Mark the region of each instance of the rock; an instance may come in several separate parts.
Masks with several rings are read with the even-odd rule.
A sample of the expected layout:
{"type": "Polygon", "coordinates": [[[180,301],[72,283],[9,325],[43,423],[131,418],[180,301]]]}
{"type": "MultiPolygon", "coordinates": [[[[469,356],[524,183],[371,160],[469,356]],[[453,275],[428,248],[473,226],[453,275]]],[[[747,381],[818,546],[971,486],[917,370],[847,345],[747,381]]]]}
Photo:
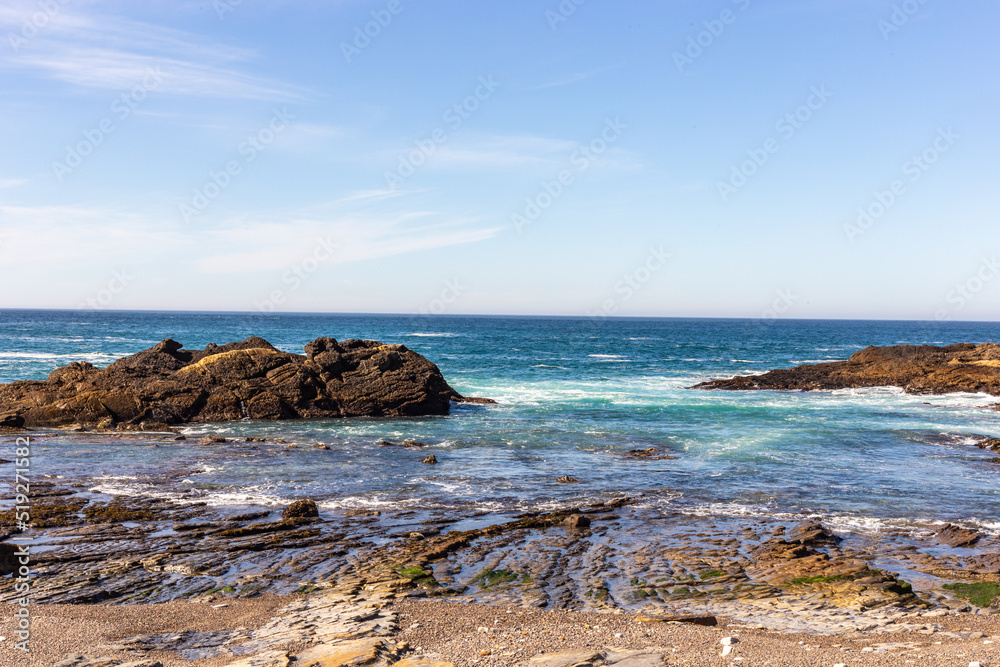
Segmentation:
{"type": "Polygon", "coordinates": [[[0,386],[0,423],[12,427],[58,427],[87,428],[111,421],[120,430],[140,430],[144,427],[164,430],[175,424],[218,422],[245,419],[269,419],[412,416],[449,414],[451,401],[468,401],[447,384],[436,365],[402,345],[385,345],[375,341],[318,338],[305,346],[306,356],[282,352],[257,336],[242,341],[190,351],[171,339],[100,369],[87,362],[74,362],[51,372],[45,381],[21,381],[0,386]]]}
{"type": "Polygon", "coordinates": [[[823,390],[883,386],[896,386],[911,394],[938,394],[958,392],[985,393],[1000,396],[1000,345],[993,343],[976,344],[959,344],[942,347],[926,345],[901,345],[886,347],[869,347],[854,354],[846,361],[832,362],[771,371],[758,376],[742,376],[700,383],[693,388],[704,389],[753,390],[769,389],[791,390],[823,390]]]}
{"type": "Polygon", "coordinates": [[[720,640],[720,644],[724,646],[730,646],[739,643],[739,639],[736,637],[725,637],[720,640]]]}
{"type": "Polygon", "coordinates": [[[976,444],[976,446],[982,449],[987,449],[995,452],[1000,453],[1000,438],[988,438],[976,444]]]}
{"type": "Polygon", "coordinates": [[[840,538],[823,527],[820,523],[810,520],[806,520],[793,527],[787,534],[787,540],[793,542],[797,542],[801,544],[814,546],[835,544],[841,542],[840,538]]]}
{"type": "Polygon", "coordinates": [[[287,506],[282,513],[282,519],[285,520],[305,518],[315,518],[319,517],[318,508],[314,500],[308,499],[303,499],[295,501],[287,506]]]}
{"type": "Polygon", "coordinates": [[[226,667],[289,667],[291,659],[286,651],[279,650],[277,651],[269,651],[262,653],[227,664],[226,667]]]}
{"type": "Polygon", "coordinates": [[[222,444],[230,441],[223,436],[217,435],[209,435],[201,440],[198,444],[203,445],[222,444]]]}
{"type": "Polygon", "coordinates": [[[425,464],[437,464],[438,460],[436,456],[432,454],[424,458],[421,462],[425,464]]]}
{"type": "Polygon", "coordinates": [[[725,644],[721,653],[723,657],[727,656],[731,653],[733,649],[733,645],[725,644]]]}
{"type": "Polygon", "coordinates": [[[634,449],[618,454],[624,458],[644,460],[670,460],[678,458],[672,455],[663,453],[658,447],[651,447],[644,449],[634,449]]]}
{"type": "Polygon", "coordinates": [[[574,478],[567,475],[561,477],[556,480],[559,483],[579,483],[581,480],[574,478]]]}
{"type": "Polygon", "coordinates": [[[570,529],[577,530],[581,530],[587,528],[592,524],[589,518],[580,514],[572,514],[563,520],[563,525],[570,529]]]}
{"type": "Polygon", "coordinates": [[[718,622],[715,616],[678,615],[662,616],[647,616],[641,615],[636,617],[636,622],[643,623],[677,622],[705,626],[716,626],[718,622]]]}
{"type": "Polygon", "coordinates": [[[954,548],[970,546],[979,540],[984,535],[977,531],[960,527],[950,523],[945,525],[935,534],[935,538],[940,542],[954,548]]]}
{"type": "Polygon", "coordinates": [[[415,447],[420,448],[425,446],[425,443],[410,440],[402,442],[402,447],[415,447]]]}
{"type": "Polygon", "coordinates": [[[602,653],[588,650],[576,650],[572,651],[568,651],[549,653],[543,653],[530,658],[527,664],[531,667],[570,667],[582,663],[596,663],[602,660],[604,656],[602,653]]]}
{"type": "Polygon", "coordinates": [[[17,557],[14,555],[18,549],[15,545],[6,543],[0,543],[0,576],[5,576],[13,574],[17,571],[18,567],[17,557]]]}

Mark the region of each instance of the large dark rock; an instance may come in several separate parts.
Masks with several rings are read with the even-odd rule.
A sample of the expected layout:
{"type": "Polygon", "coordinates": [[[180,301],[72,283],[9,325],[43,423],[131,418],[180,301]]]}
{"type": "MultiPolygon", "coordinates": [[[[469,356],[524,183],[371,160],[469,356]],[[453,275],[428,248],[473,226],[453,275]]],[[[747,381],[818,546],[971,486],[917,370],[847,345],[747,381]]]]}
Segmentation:
{"type": "Polygon", "coordinates": [[[897,386],[912,394],[934,394],[958,392],[981,392],[1000,396],[1000,345],[993,343],[978,344],[958,344],[945,347],[904,345],[885,347],[869,347],[856,353],[845,361],[800,366],[792,369],[774,370],[758,376],[740,376],[697,384],[694,388],[741,390],[779,389],[790,390],[826,390],[882,386],[897,386]]]}
{"type": "Polygon", "coordinates": [[[401,345],[385,345],[375,341],[319,338],[305,346],[306,356],[282,352],[257,336],[243,341],[188,351],[171,338],[100,370],[87,362],[75,362],[53,371],[45,382],[23,381],[0,386],[0,424],[16,427],[64,426],[74,424],[105,427],[140,428],[144,425],[255,419],[328,418],[334,417],[446,415],[452,401],[468,401],[449,386],[434,363],[401,345]]]}
{"type": "Polygon", "coordinates": [[[301,499],[293,502],[286,507],[282,514],[282,519],[286,520],[312,518],[317,518],[319,515],[317,504],[312,499],[301,499]]]}

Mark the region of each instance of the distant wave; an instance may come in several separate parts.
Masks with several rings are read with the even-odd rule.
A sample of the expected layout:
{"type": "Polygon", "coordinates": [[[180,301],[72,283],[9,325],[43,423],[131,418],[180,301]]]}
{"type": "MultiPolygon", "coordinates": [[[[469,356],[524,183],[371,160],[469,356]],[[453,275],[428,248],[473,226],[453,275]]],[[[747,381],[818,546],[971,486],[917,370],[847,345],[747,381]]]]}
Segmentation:
{"type": "Polygon", "coordinates": [[[410,333],[405,335],[409,337],[458,337],[462,335],[457,333],[444,332],[439,333],[410,333]]]}
{"type": "Polygon", "coordinates": [[[89,361],[96,361],[115,360],[118,356],[107,353],[82,353],[60,354],[28,352],[0,352],[0,358],[4,359],[47,360],[67,359],[89,361]]]}

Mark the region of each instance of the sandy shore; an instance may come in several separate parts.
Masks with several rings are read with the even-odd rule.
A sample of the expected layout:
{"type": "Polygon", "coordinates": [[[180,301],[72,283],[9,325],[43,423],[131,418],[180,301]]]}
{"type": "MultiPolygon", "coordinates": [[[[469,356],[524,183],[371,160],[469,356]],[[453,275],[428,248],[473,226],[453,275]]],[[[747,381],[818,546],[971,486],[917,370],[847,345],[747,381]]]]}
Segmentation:
{"type": "MultiPolygon", "coordinates": [[[[547,611],[521,607],[424,600],[386,600],[385,611],[396,618],[395,630],[386,638],[402,648],[398,659],[417,657],[416,666],[440,660],[463,666],[534,664],[543,667],[561,667],[583,662],[603,664],[629,656],[621,665],[826,665],[952,665],[964,667],[975,661],[986,667],[1000,665],[1000,615],[953,614],[933,618],[945,632],[970,633],[962,639],[902,631],[893,635],[853,633],[842,636],[787,634],[751,627],[719,617],[717,627],[657,622],[629,613],[547,611]],[[722,638],[736,638],[729,656],[722,657],[722,638]]],[[[125,606],[91,605],[36,605],[30,657],[14,654],[9,639],[4,640],[0,664],[49,667],[75,654],[112,661],[99,664],[112,665],[140,660],[158,661],[165,667],[221,667],[237,660],[230,655],[189,661],[176,651],[127,652],[98,649],[135,635],[217,631],[261,627],[273,616],[284,614],[289,598],[265,596],[228,602],[226,607],[213,608],[211,604],[183,602],[125,606]]],[[[0,634],[12,636],[11,606],[4,605],[0,634]]]]}
{"type": "Polygon", "coordinates": [[[594,651],[610,648],[665,656],[667,664],[709,665],[827,665],[960,665],[964,667],[976,660],[985,666],[1000,665],[1000,616],[954,614],[941,624],[952,630],[983,633],[983,637],[964,639],[945,639],[914,633],[899,633],[892,636],[851,633],[843,637],[776,633],[720,619],[716,628],[674,623],[639,622],[634,614],[605,614],[585,612],[562,612],[425,601],[407,601],[399,604],[401,634],[416,650],[437,652],[456,665],[517,665],[543,652],[594,651]],[[727,636],[739,639],[729,656],[721,657],[721,640],[727,636]]]}

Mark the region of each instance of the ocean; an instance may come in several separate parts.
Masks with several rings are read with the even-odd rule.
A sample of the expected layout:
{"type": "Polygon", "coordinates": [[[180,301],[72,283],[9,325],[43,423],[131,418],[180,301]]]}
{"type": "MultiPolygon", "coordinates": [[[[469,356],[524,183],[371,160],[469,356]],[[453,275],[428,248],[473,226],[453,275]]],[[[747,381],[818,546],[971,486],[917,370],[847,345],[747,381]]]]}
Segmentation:
{"type": "Polygon", "coordinates": [[[690,389],[699,381],[845,358],[867,346],[997,341],[997,325],[989,323],[690,319],[611,319],[519,317],[37,311],[0,311],[0,382],[43,378],[57,367],[80,359],[101,366],[170,337],[194,349],[260,335],[282,350],[300,353],[306,343],[320,336],[372,339],[406,346],[431,359],[460,393],[497,399],[498,405],[457,405],[447,417],[198,424],[180,428],[189,440],[153,446],[139,438],[64,434],[37,441],[32,474],[84,481],[91,494],[168,497],[244,511],[248,507],[278,507],[298,498],[313,498],[324,509],[454,509],[481,516],[574,506],[626,495],[641,507],[711,517],[820,518],[837,530],[860,533],[931,526],[953,520],[1000,535],[1000,464],[972,444],[982,437],[1000,435],[1000,412],[987,408],[1000,399],[984,395],[913,396],[892,388],[819,392],[722,392],[690,389]],[[206,446],[196,444],[201,434],[269,438],[271,442],[206,446]],[[652,446],[677,458],[635,461],[620,454],[652,446]],[[423,442],[424,448],[380,447],[381,440],[423,442]],[[431,452],[440,460],[436,466],[420,463],[431,452]],[[557,483],[565,475],[579,483],[557,483]]]}

